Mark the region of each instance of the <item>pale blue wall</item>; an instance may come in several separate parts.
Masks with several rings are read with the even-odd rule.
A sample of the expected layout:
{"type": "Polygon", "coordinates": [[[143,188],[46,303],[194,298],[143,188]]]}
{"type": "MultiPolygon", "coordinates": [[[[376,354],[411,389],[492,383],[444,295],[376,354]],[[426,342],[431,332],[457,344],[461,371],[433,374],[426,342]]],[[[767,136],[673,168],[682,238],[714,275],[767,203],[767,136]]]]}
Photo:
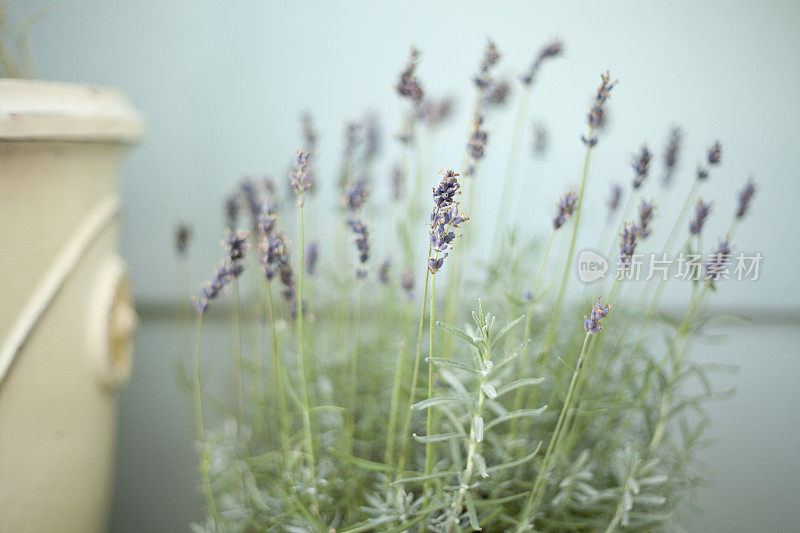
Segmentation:
{"type": "MultiPolygon", "coordinates": [[[[532,196],[543,206],[579,177],[584,111],[602,70],[609,69],[621,80],[611,103],[612,128],[595,153],[587,199],[589,212],[601,214],[609,178],[630,179],[629,155],[645,139],[660,152],[670,123],[683,124],[687,142],[680,185],[687,186],[694,164],[712,139],[721,138],[725,148],[723,168],[714,173],[703,194],[716,202],[708,236],[725,231],[736,191],[751,171],[761,183],[753,214],[738,234],[739,250],[761,252],[765,257],[761,280],[722,291],[716,303],[746,312],[752,306],[770,313],[789,313],[790,320],[774,327],[755,325],[733,329],[730,344],[701,353],[741,365],[743,371],[728,380],[740,387],[740,395],[715,409],[718,442],[707,456],[719,479],[718,489],[701,493],[700,502],[710,507],[707,517],[691,519],[696,531],[788,531],[800,521],[795,503],[800,492],[800,420],[796,414],[798,366],[797,352],[800,285],[797,279],[800,184],[800,4],[796,0],[753,2],[716,1],[630,2],[328,2],[71,0],[61,4],[34,28],[32,36],[41,71],[46,78],[120,86],[148,118],[148,137],[129,159],[124,190],[128,219],[124,248],[140,301],[161,301],[177,296],[171,234],[173,222],[182,217],[195,223],[199,240],[193,280],[206,275],[217,250],[221,197],[245,173],[282,173],[298,142],[297,114],[306,108],[315,114],[321,131],[320,174],[331,177],[338,163],[342,123],[369,108],[381,111],[384,125],[395,131],[399,112],[392,86],[413,42],[425,50],[420,72],[430,93],[456,92],[460,97],[459,117],[443,135],[432,171],[460,164],[471,89],[467,88],[487,34],[496,39],[504,55],[501,70],[515,75],[548,37],[560,36],[567,42],[567,59],[546,65],[537,88],[532,114],[546,119],[552,131],[552,150],[547,162],[527,168],[548,179],[532,196]]],[[[170,362],[180,347],[175,328],[144,319],[133,380],[122,398],[119,486],[114,525],[120,531],[172,531],[194,513],[190,429],[172,379],[170,362]]],[[[496,118],[484,175],[498,182],[504,167],[511,113],[496,118]]],[[[498,201],[499,192],[487,187],[486,204],[498,201]]],[[[25,12],[50,1],[25,1],[25,12]]],[[[550,211],[531,221],[543,229],[550,211]]],[[[663,213],[675,212],[675,203],[660,207],[663,213]]],[[[322,197],[333,202],[330,186],[322,197]]]]}

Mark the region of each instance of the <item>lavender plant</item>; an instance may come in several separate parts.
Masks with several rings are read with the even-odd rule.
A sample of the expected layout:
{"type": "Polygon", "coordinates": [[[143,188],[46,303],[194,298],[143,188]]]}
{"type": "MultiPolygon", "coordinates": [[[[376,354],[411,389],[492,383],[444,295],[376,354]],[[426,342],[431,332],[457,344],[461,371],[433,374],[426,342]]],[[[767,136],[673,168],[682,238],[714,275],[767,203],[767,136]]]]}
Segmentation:
{"type": "MultiPolygon", "coordinates": [[[[403,105],[399,139],[403,162],[378,181],[380,134],[374,117],[348,124],[339,174],[329,178],[310,164],[320,139],[309,115],[303,115],[301,147],[287,180],[296,201],[281,201],[272,182],[245,181],[225,202],[225,258],[194,300],[197,316],[191,379],[200,477],[208,517],[193,525],[194,531],[548,531],[673,531],[693,489],[705,480],[696,458],[707,428],[703,405],[717,396],[705,368],[692,361],[691,350],[702,335],[708,299],[725,285],[735,229],[750,209],[756,188],[751,178],[739,194],[729,231],[701,265],[682,316],[670,317],[660,309],[660,298],[669,281],[638,285],[630,280],[641,245],[661,238],[660,220],[674,223],[664,251],[685,231],[684,250],[698,252],[712,203],[698,200],[691,222],[684,219],[710,169],[722,164],[721,144],[713,143],[694,177],[681,213],[656,213],[655,201],[641,199],[634,222],[628,219],[637,194],[646,187],[652,152],[644,145],[633,158],[633,187],[617,227],[624,189],[614,184],[605,214],[601,202],[587,203],[590,154],[595,149],[615,82],[605,71],[588,113],[580,187],[559,197],[542,253],[517,228],[491,245],[469,237],[474,230],[460,205],[466,195],[470,214],[486,226],[484,192],[498,184],[476,179],[479,163],[497,148],[489,144],[491,111],[518,91],[522,96],[513,128],[497,225],[488,233],[500,236],[513,219],[507,204],[517,191],[516,165],[521,156],[529,95],[545,61],[562,55],[563,43],[554,40],[542,48],[515,87],[493,75],[501,56],[490,39],[473,82],[476,90],[462,172],[447,169],[437,177],[426,172],[417,135],[421,124],[433,132],[452,111],[452,99],[428,99],[417,72],[422,55],[415,47],[395,87],[403,105]],[[607,219],[603,238],[619,237],[609,257],[619,273],[608,285],[598,282],[591,297],[573,299],[568,288],[583,214],[591,220],[607,219]],[[204,388],[201,364],[203,319],[212,312],[234,321],[233,392],[230,410],[218,409],[225,401],[204,388]],[[316,226],[304,224],[309,193],[330,183],[342,197],[337,238],[326,241],[316,226]],[[368,222],[365,215],[372,187],[380,198],[392,198],[393,208],[375,210],[377,220],[368,222]],[[547,265],[552,245],[560,239],[567,248],[565,264],[547,265]],[[704,392],[692,397],[684,391],[694,379],[704,392]],[[230,315],[220,304],[226,290],[232,293],[230,315]],[[239,330],[265,331],[244,343],[239,330]],[[518,317],[499,327],[494,316],[518,317]],[[372,276],[371,257],[383,257],[372,276]],[[390,260],[399,242],[402,258],[390,260]],[[467,236],[454,254],[462,228],[467,236]],[[426,226],[425,240],[413,228],[426,226]],[[431,197],[422,184],[432,182],[431,197]]],[[[682,146],[682,131],[673,127],[665,150],[663,184],[683,186],[677,164],[682,146]]],[[[183,226],[176,235],[177,249],[183,261],[191,232],[183,226]]]]}

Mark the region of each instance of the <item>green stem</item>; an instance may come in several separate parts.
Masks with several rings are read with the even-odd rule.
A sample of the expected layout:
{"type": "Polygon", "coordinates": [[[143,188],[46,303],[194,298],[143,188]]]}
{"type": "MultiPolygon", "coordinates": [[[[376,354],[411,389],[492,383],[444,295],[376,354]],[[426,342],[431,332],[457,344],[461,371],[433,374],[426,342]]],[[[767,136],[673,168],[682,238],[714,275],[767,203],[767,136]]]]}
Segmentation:
{"type": "Polygon", "coordinates": [[[545,478],[549,475],[550,461],[556,443],[560,435],[560,431],[567,412],[571,407],[573,395],[577,381],[583,367],[588,342],[591,334],[587,332],[585,336],[583,344],[567,393],[564,403],[553,432],[531,491],[527,500],[518,524],[517,532],[519,533],[526,530],[527,521],[541,500],[540,493],[540,489],[543,485],[545,478]]]}
{"type": "Polygon", "coordinates": [[[200,370],[200,337],[202,321],[202,314],[198,313],[196,321],[195,342],[193,358],[193,390],[196,430],[201,454],[199,469],[201,476],[207,509],[215,523],[219,523],[219,517],[216,507],[209,475],[208,472],[209,460],[205,436],[201,389],[200,370]]]}
{"type": "Polygon", "coordinates": [[[306,370],[303,329],[304,319],[303,303],[304,293],[303,285],[304,279],[304,253],[305,247],[304,238],[303,195],[301,191],[298,198],[299,236],[298,290],[297,323],[298,360],[302,391],[303,413],[303,423],[306,445],[309,456],[309,465],[312,484],[316,483],[315,461],[310,416],[309,393],[306,370]]]}
{"type": "MultiPolygon", "coordinates": [[[[587,145],[585,155],[577,208],[576,208],[574,224],[566,263],[563,270],[563,274],[559,291],[545,343],[545,349],[543,353],[543,358],[552,349],[555,339],[556,327],[565,295],[568,283],[569,275],[572,269],[572,260],[574,253],[580,221],[590,159],[591,147],[587,145]]],[[[588,138],[592,139],[594,129],[590,125],[588,134],[588,138]]]]}
{"type": "Polygon", "coordinates": [[[356,427],[358,417],[356,413],[358,401],[359,371],[359,358],[360,328],[363,294],[363,280],[359,278],[356,301],[353,314],[353,340],[351,366],[351,400],[350,411],[352,419],[352,426],[350,429],[350,436],[351,454],[355,449],[356,427]]]}
{"type": "Polygon", "coordinates": [[[243,369],[242,364],[241,335],[240,314],[240,295],[238,278],[234,278],[233,283],[234,287],[233,294],[233,299],[232,318],[234,339],[233,354],[234,376],[235,414],[237,425],[237,431],[239,435],[243,435],[244,415],[243,369]]]}
{"type": "Polygon", "coordinates": [[[405,343],[401,341],[399,347],[397,356],[392,390],[385,450],[384,461],[390,468],[393,468],[397,418],[400,394],[400,387],[405,361],[405,343]]]}
{"type": "Polygon", "coordinates": [[[398,461],[398,466],[396,476],[399,478],[404,469],[408,443],[411,437],[409,433],[410,429],[412,412],[412,407],[415,399],[418,380],[419,367],[421,352],[421,346],[424,323],[425,307],[427,300],[428,287],[430,275],[430,271],[428,267],[428,263],[431,257],[431,247],[429,246],[425,269],[426,271],[423,296],[421,302],[420,316],[411,386],[410,388],[408,405],[403,430],[401,434],[402,442],[401,450],[398,461]]]}
{"type": "Polygon", "coordinates": [[[289,449],[289,438],[288,423],[290,419],[288,414],[287,401],[283,383],[284,372],[280,359],[280,354],[278,350],[278,338],[275,320],[274,303],[271,291],[271,286],[269,281],[265,280],[265,288],[267,295],[266,307],[271,330],[272,352],[273,384],[275,392],[278,398],[279,410],[279,418],[278,423],[280,434],[283,455],[285,462],[289,449]]]}
{"type": "MultiPolygon", "coordinates": [[[[432,273],[430,285],[429,335],[429,357],[433,357],[433,345],[434,337],[433,333],[434,321],[434,303],[435,283],[436,275],[432,273]]],[[[432,473],[433,457],[433,443],[430,442],[426,443],[425,475],[432,473]]],[[[428,398],[433,398],[433,364],[429,362],[428,373],[428,398]]],[[[432,407],[428,407],[427,411],[426,434],[432,434],[432,407]]],[[[430,485],[430,480],[425,480],[423,490],[423,506],[428,504],[428,493],[430,485]]],[[[438,251],[435,255],[434,260],[438,259],[438,251]]]]}
{"type": "Polygon", "coordinates": [[[451,510],[450,521],[448,525],[447,531],[452,532],[457,525],[462,511],[464,499],[469,488],[470,483],[475,465],[473,458],[478,451],[479,444],[476,433],[474,420],[481,417],[485,400],[484,391],[484,387],[487,383],[488,379],[488,373],[482,373],[481,376],[475,413],[468,440],[466,466],[461,481],[457,497],[451,510]]]}

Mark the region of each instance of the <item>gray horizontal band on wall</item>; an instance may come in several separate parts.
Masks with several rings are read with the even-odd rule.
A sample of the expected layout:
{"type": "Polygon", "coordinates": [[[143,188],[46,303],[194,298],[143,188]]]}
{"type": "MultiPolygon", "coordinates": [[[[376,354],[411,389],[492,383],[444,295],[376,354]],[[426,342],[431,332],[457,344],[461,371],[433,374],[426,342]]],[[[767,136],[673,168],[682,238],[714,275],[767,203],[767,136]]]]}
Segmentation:
{"type": "MultiPolygon", "coordinates": [[[[715,305],[709,305],[706,312],[710,315],[728,315],[730,319],[743,324],[765,324],[780,325],[795,324],[800,325],[800,308],[776,306],[754,306],[748,305],[746,312],[742,312],[741,306],[715,305]]],[[[169,299],[137,299],[135,307],[140,319],[144,321],[151,320],[178,321],[190,319],[194,320],[196,315],[189,294],[185,300],[173,298],[169,299]]],[[[212,311],[204,315],[204,321],[226,320],[230,319],[231,304],[223,300],[215,303],[212,311]]],[[[685,308],[667,305],[661,307],[667,315],[682,316],[685,312],[685,308]]],[[[243,296],[241,304],[243,308],[247,305],[247,300],[243,296]]]]}
{"type": "Polygon", "coordinates": [[[111,197],[104,200],[91,211],[62,249],[51,267],[37,286],[26,304],[22,309],[17,320],[10,330],[0,349],[0,387],[8,374],[12,365],[38,324],[40,320],[62,288],[67,279],[94,240],[120,212],[121,204],[118,197],[111,197]]]}

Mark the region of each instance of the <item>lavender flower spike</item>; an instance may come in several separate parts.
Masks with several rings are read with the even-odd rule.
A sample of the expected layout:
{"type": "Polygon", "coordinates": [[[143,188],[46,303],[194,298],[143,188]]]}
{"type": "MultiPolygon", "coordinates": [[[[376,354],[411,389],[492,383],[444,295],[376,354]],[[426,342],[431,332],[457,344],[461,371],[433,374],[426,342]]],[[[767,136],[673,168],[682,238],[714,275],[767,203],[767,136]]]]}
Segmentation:
{"type": "Polygon", "coordinates": [[[707,161],[710,166],[714,166],[718,165],[721,161],[721,153],[722,149],[721,145],[719,141],[715,141],[713,145],[708,149],[707,157],[707,161]]]}
{"type": "Polygon", "coordinates": [[[522,82],[526,85],[530,85],[535,80],[541,66],[547,59],[554,58],[561,56],[563,52],[563,42],[559,39],[554,39],[546,44],[540,51],[535,60],[533,61],[528,70],[521,78],[522,82]]]}
{"type": "Polygon", "coordinates": [[[369,236],[369,231],[367,226],[358,218],[353,218],[348,221],[348,224],[356,236],[355,244],[358,252],[360,265],[356,270],[356,275],[358,279],[363,279],[367,277],[366,263],[370,255],[370,246],[371,242],[369,236]]]}
{"type": "Polygon", "coordinates": [[[311,242],[306,246],[305,255],[305,269],[308,275],[312,277],[316,275],[316,268],[319,255],[319,245],[315,242],[311,242]]]}
{"type": "Polygon", "coordinates": [[[455,201],[455,197],[460,194],[460,185],[457,178],[460,175],[452,170],[440,171],[442,177],[438,186],[433,188],[433,198],[437,208],[441,209],[452,205],[455,201]]]}
{"type": "Polygon", "coordinates": [[[179,256],[184,257],[187,253],[192,235],[192,229],[189,224],[182,222],[177,225],[175,232],[175,242],[176,250],[179,256]]]}
{"type": "Polygon", "coordinates": [[[391,259],[388,257],[386,257],[379,266],[378,271],[378,278],[381,284],[386,285],[389,283],[390,275],[391,263],[391,259]]]}
{"type": "Polygon", "coordinates": [[[310,153],[306,152],[302,152],[298,150],[295,157],[294,168],[290,175],[290,184],[293,190],[298,196],[298,205],[302,205],[302,198],[304,193],[311,189],[312,184],[310,178],[310,172],[311,170],[309,161],[310,153]]]}
{"type": "Polygon", "coordinates": [[[712,210],[712,202],[705,202],[701,199],[698,199],[695,209],[695,215],[689,226],[689,230],[692,235],[699,235],[702,231],[704,225],[708,216],[712,210]]]}
{"type": "MultiPolygon", "coordinates": [[[[597,128],[603,123],[605,103],[609,97],[611,91],[617,82],[610,82],[610,73],[607,71],[601,75],[601,84],[598,90],[591,107],[587,115],[587,122],[592,131],[597,128]]],[[[589,137],[581,136],[583,143],[588,147],[592,147],[596,145],[597,141],[597,137],[593,135],[589,137]]]]}
{"type": "Polygon", "coordinates": [[[419,80],[416,75],[416,70],[419,60],[420,52],[416,47],[412,47],[408,63],[401,75],[396,87],[398,93],[401,97],[409,99],[414,105],[418,105],[422,102],[424,93],[419,80]]]}
{"type": "Polygon", "coordinates": [[[231,271],[228,265],[224,263],[216,267],[214,277],[203,285],[201,289],[201,297],[194,299],[194,304],[196,309],[199,314],[204,314],[207,309],[210,302],[218,297],[232,277],[231,271]]]}
{"type": "Polygon", "coordinates": [[[629,223],[625,222],[623,228],[623,230],[620,234],[620,242],[619,263],[622,268],[626,268],[630,265],[632,256],[635,250],[637,243],[637,238],[639,229],[635,223],[629,223]]]}
{"type": "Polygon", "coordinates": [[[639,209],[638,237],[645,239],[651,234],[651,230],[649,226],[655,215],[655,204],[653,200],[649,201],[649,202],[642,199],[639,209]]]}
{"type": "Polygon", "coordinates": [[[738,199],[738,204],[735,216],[738,220],[744,217],[749,209],[752,198],[756,191],[756,185],[752,178],[749,178],[745,186],[739,194],[738,199]]]}
{"type": "Polygon", "coordinates": [[[226,230],[223,242],[229,260],[234,264],[243,261],[246,255],[249,246],[247,242],[248,232],[243,230],[232,231],[230,230],[226,230]]]}
{"type": "Polygon", "coordinates": [[[671,182],[679,160],[683,134],[679,126],[673,126],[670,132],[670,135],[664,156],[664,165],[663,184],[668,186],[671,182]]]}
{"type": "Polygon", "coordinates": [[[483,59],[481,63],[479,73],[474,77],[474,82],[480,90],[484,90],[492,84],[492,79],[489,71],[499,60],[501,56],[494,42],[488,38],[483,59]]]}
{"type": "Polygon", "coordinates": [[[608,304],[601,306],[601,299],[599,296],[596,302],[593,306],[589,317],[584,315],[584,327],[587,334],[598,334],[602,329],[601,319],[607,316],[612,308],[612,306],[608,304]]]}
{"type": "Polygon", "coordinates": [[[615,183],[611,185],[611,191],[608,203],[609,214],[608,215],[609,221],[618,209],[620,204],[622,193],[622,188],[619,184],[615,183]]]}
{"type": "Polygon", "coordinates": [[[558,210],[556,216],[553,221],[553,227],[555,231],[564,225],[574,212],[577,206],[578,196],[575,191],[570,190],[561,197],[557,203],[558,210]]]}
{"type": "Polygon", "coordinates": [[[633,182],[633,189],[639,189],[649,173],[649,166],[652,155],[646,144],[641,147],[640,152],[633,157],[632,164],[635,174],[633,182]]]}
{"type": "Polygon", "coordinates": [[[706,278],[711,286],[714,287],[714,283],[725,275],[725,269],[730,262],[731,248],[727,239],[720,241],[717,250],[709,256],[709,260],[706,264],[706,278]]]}
{"type": "Polygon", "coordinates": [[[414,280],[415,280],[414,272],[411,270],[406,270],[401,273],[400,278],[401,288],[405,291],[407,295],[409,300],[413,299],[414,280]]]}

